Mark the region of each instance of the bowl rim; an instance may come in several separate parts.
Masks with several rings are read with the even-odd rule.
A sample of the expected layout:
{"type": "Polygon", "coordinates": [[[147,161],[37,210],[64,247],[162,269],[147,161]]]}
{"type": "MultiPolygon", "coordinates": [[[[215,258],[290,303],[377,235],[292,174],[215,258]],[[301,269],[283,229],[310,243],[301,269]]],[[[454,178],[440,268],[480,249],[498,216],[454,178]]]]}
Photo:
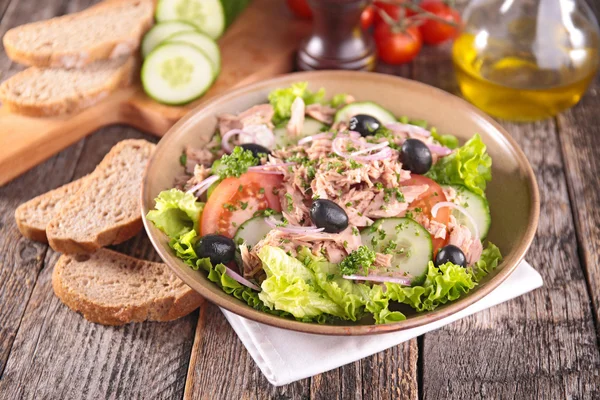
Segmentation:
{"type": "Polygon", "coordinates": [[[201,103],[175,124],[160,140],[144,172],[140,197],[140,201],[143,223],[149,239],[161,258],[180,279],[202,295],[207,300],[233,313],[253,321],[284,329],[313,334],[341,336],[381,334],[414,328],[442,319],[458,312],[480,300],[500,285],[516,268],[523,259],[534,238],[538,225],[540,209],[540,200],[537,182],[532,168],[518,144],[502,126],[471,104],[457,96],[424,83],[396,76],[378,73],[352,71],[325,70],[321,71],[297,72],[282,75],[269,79],[236,88],[216,97],[207,100],[201,103]],[[523,238],[514,251],[503,259],[499,272],[488,281],[482,284],[477,291],[470,293],[464,297],[433,310],[401,321],[387,324],[351,325],[332,325],[309,323],[283,318],[256,310],[247,305],[225,300],[209,291],[196,282],[187,282],[174,260],[174,255],[162,249],[158,242],[160,238],[154,237],[146,216],[150,208],[144,201],[150,178],[148,172],[160,152],[174,138],[174,133],[190,123],[196,114],[208,106],[215,106],[269,87],[279,86],[290,81],[310,81],[317,78],[325,78],[334,73],[336,79],[365,80],[373,79],[387,82],[391,85],[407,86],[414,90],[429,92],[445,101],[453,102],[467,111],[471,112],[476,119],[491,126],[497,135],[504,140],[515,157],[519,166],[519,170],[525,174],[531,200],[527,225],[523,238]]]}

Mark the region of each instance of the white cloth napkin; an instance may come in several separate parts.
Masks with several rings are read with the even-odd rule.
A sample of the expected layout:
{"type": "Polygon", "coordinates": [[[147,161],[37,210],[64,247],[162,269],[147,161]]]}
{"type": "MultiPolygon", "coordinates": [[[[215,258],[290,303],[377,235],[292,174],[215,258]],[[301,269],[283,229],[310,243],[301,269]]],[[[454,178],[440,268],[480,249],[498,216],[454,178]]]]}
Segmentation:
{"type": "Polygon", "coordinates": [[[222,309],[225,316],[269,382],[276,386],[283,385],[331,370],[397,345],[408,340],[472,314],[519,296],[542,286],[543,282],[541,276],[524,260],[517,268],[503,283],[487,296],[463,310],[450,316],[423,326],[402,331],[377,335],[348,337],[315,335],[285,330],[254,322],[222,309]]]}

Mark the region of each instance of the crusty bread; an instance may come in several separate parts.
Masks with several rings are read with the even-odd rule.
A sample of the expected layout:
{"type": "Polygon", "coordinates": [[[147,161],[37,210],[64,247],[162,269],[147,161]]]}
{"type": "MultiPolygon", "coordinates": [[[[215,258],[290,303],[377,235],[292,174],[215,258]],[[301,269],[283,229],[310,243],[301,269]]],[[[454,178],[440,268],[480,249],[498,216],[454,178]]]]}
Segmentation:
{"type": "Polygon", "coordinates": [[[139,198],[144,170],[154,149],[155,145],[144,140],[124,140],[115,145],[93,172],[85,181],[78,192],[63,206],[61,210],[50,222],[47,227],[47,235],[50,246],[58,252],[69,254],[91,253],[105,246],[120,243],[134,236],[142,227],[139,198]]]}
{"type": "Polygon", "coordinates": [[[6,53],[13,60],[21,64],[43,67],[79,68],[95,61],[132,55],[139,47],[142,36],[152,24],[154,7],[152,0],[123,0],[107,2],[80,12],[24,25],[11,29],[5,34],[3,42],[6,53]]]}
{"type": "Polygon", "coordinates": [[[18,229],[27,238],[41,242],[47,242],[46,227],[51,220],[81,187],[84,181],[85,177],[62,186],[58,188],[38,196],[20,205],[15,212],[15,217],[18,229]]]}
{"type": "Polygon", "coordinates": [[[96,62],[80,69],[43,68],[31,67],[15,75],[0,85],[0,99],[5,107],[13,112],[35,117],[45,117],[77,112],[95,104],[107,96],[113,91],[130,83],[135,70],[136,63],[134,57],[123,57],[118,59],[96,62]]]}
{"type": "Polygon", "coordinates": [[[61,301],[74,311],[82,313],[85,318],[93,322],[108,325],[120,325],[132,322],[151,321],[169,321],[185,316],[200,306],[202,300],[201,296],[178,279],[165,264],[139,260],[103,248],[92,255],[61,256],[54,268],[52,280],[54,291],[61,301]]]}

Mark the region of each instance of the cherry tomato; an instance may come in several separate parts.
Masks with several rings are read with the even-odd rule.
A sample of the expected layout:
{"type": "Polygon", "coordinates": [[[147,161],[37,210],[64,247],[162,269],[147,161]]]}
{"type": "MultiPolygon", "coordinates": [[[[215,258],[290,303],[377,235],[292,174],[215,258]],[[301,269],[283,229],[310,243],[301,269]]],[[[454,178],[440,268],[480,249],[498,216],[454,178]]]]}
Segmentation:
{"type": "Polygon", "coordinates": [[[374,36],[379,58],[386,63],[395,65],[409,62],[415,58],[419,52],[422,46],[422,40],[421,35],[417,27],[409,27],[402,31],[396,32],[388,25],[383,23],[376,26],[374,36]]]}
{"type": "Polygon", "coordinates": [[[307,2],[307,0],[286,0],[289,8],[294,15],[300,18],[308,19],[312,18],[312,11],[307,2]]]}
{"type": "Polygon", "coordinates": [[[395,4],[378,1],[375,1],[373,6],[374,8],[374,16],[375,24],[377,25],[384,22],[381,16],[380,12],[384,12],[388,14],[393,20],[398,21],[400,17],[401,8],[403,8],[405,13],[406,18],[416,14],[413,10],[401,6],[403,3],[410,2],[410,0],[396,0],[395,4]]]}
{"type": "MultiPolygon", "coordinates": [[[[420,185],[428,185],[429,187],[427,191],[422,194],[410,204],[409,210],[415,213],[421,213],[430,220],[433,220],[447,226],[450,218],[450,211],[448,207],[440,208],[437,212],[436,217],[432,217],[431,210],[436,203],[447,201],[444,193],[441,187],[434,181],[422,175],[412,174],[409,180],[402,182],[403,186],[420,185]]],[[[432,242],[434,255],[438,253],[436,252],[447,243],[447,239],[436,238],[432,238],[432,242]]],[[[418,221],[418,214],[416,218],[418,221]]]]}
{"type": "Polygon", "coordinates": [[[455,26],[431,19],[426,19],[425,21],[419,28],[422,34],[423,40],[426,44],[435,45],[445,42],[458,36],[460,29],[461,20],[460,15],[457,11],[440,1],[436,0],[427,0],[419,5],[421,8],[433,14],[442,19],[457,25],[455,26]]]}
{"type": "Polygon", "coordinates": [[[375,17],[375,9],[371,6],[367,6],[363,11],[361,14],[361,26],[363,30],[367,30],[373,25],[375,17]]]}
{"type": "Polygon", "coordinates": [[[238,178],[232,177],[224,179],[213,191],[207,201],[202,213],[200,223],[200,229],[203,236],[208,234],[217,233],[232,238],[241,224],[253,217],[255,212],[269,208],[277,211],[281,211],[280,203],[277,195],[272,192],[281,185],[282,179],[279,175],[270,175],[251,172],[247,172],[238,178]]]}

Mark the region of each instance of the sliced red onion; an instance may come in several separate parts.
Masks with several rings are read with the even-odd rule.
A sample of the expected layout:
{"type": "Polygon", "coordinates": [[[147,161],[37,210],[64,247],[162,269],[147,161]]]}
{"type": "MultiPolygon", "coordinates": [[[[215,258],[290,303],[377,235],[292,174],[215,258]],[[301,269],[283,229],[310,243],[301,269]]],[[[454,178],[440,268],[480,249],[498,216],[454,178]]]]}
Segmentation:
{"type": "Polygon", "coordinates": [[[330,137],[332,136],[332,132],[325,132],[314,135],[305,137],[299,140],[297,144],[299,145],[303,145],[318,139],[330,137]]]}
{"type": "Polygon", "coordinates": [[[261,290],[258,286],[249,281],[234,271],[230,268],[226,266],[225,266],[227,274],[228,275],[239,283],[243,285],[252,289],[260,292],[261,290]]]}
{"type": "Polygon", "coordinates": [[[296,164],[293,162],[287,162],[285,163],[272,164],[268,164],[257,166],[250,167],[249,166],[248,171],[266,174],[271,174],[284,175],[285,173],[286,172],[275,170],[268,169],[270,168],[285,167],[290,166],[296,164]]]}
{"type": "Polygon", "coordinates": [[[188,193],[195,194],[197,198],[198,197],[204,193],[210,186],[220,179],[221,178],[217,175],[212,175],[196,185],[189,189],[186,193],[188,193]]]}
{"type": "Polygon", "coordinates": [[[354,280],[362,280],[376,282],[387,282],[399,284],[406,286],[411,286],[411,279],[403,277],[394,277],[373,275],[369,275],[365,276],[361,275],[343,275],[343,279],[354,280]]]}
{"type": "Polygon", "coordinates": [[[366,144],[364,149],[356,151],[350,153],[350,156],[353,157],[363,154],[368,153],[375,150],[380,150],[388,147],[389,145],[389,141],[385,141],[377,144],[372,144],[368,143],[366,144]]]}
{"type": "Polygon", "coordinates": [[[240,129],[232,129],[223,135],[221,139],[221,145],[224,150],[230,154],[233,150],[233,146],[229,142],[232,137],[238,135],[245,135],[251,137],[251,139],[254,143],[257,139],[256,135],[252,133],[250,133],[240,129]]]}
{"type": "Polygon", "coordinates": [[[409,124],[405,124],[398,122],[385,124],[386,127],[392,131],[405,132],[409,134],[414,134],[427,137],[431,136],[431,132],[426,129],[419,126],[409,124]]]}
{"type": "Polygon", "coordinates": [[[461,206],[451,202],[439,202],[432,207],[431,211],[432,217],[436,217],[438,211],[441,208],[447,207],[456,209],[466,216],[469,222],[473,227],[475,237],[479,240],[479,234],[478,227],[473,217],[469,214],[465,208],[461,206]]]}
{"type": "Polygon", "coordinates": [[[452,150],[446,147],[434,144],[427,144],[427,145],[431,152],[441,156],[446,156],[452,153],[452,150]]]}
{"type": "Polygon", "coordinates": [[[363,149],[352,153],[347,153],[342,150],[341,143],[343,140],[348,139],[348,137],[338,136],[332,143],[332,150],[337,155],[347,159],[352,159],[356,161],[370,161],[390,158],[394,154],[389,146],[389,142],[385,142],[378,144],[372,144],[361,142],[351,137],[349,138],[353,143],[363,147],[363,149]],[[381,149],[377,153],[366,156],[355,155],[357,153],[363,153],[372,151],[377,149],[381,149]]]}
{"type": "Polygon", "coordinates": [[[277,220],[271,216],[264,219],[265,223],[271,227],[271,228],[279,230],[283,232],[295,234],[309,234],[322,232],[325,228],[318,228],[315,226],[304,227],[302,226],[295,226],[291,225],[281,226],[282,222],[277,220]]]}

